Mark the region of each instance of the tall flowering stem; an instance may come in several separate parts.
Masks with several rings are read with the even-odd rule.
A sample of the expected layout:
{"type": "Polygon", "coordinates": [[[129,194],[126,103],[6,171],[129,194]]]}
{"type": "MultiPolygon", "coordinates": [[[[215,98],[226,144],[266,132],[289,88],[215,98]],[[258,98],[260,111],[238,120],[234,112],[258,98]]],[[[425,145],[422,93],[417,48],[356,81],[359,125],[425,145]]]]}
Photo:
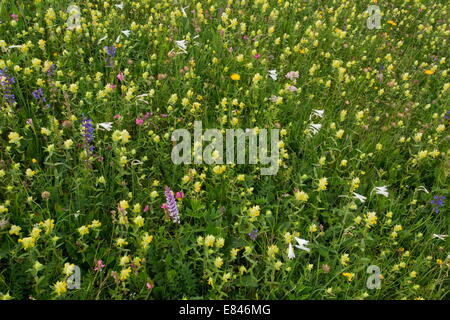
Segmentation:
{"type": "Polygon", "coordinates": [[[4,69],[0,69],[0,87],[2,92],[3,92],[2,96],[6,103],[12,106],[16,103],[15,96],[12,91],[12,86],[15,82],[15,81],[14,77],[10,76],[6,73],[6,68],[4,69]]]}
{"type": "Polygon", "coordinates": [[[84,139],[84,146],[86,150],[88,153],[92,153],[94,151],[94,147],[92,144],[94,137],[94,129],[92,120],[85,117],[83,117],[82,124],[82,131],[84,139]]]}
{"type": "Polygon", "coordinates": [[[165,185],[165,191],[164,191],[166,198],[167,205],[167,209],[169,212],[170,217],[174,223],[180,223],[180,220],[178,207],[173,193],[169,187],[165,185]]]}

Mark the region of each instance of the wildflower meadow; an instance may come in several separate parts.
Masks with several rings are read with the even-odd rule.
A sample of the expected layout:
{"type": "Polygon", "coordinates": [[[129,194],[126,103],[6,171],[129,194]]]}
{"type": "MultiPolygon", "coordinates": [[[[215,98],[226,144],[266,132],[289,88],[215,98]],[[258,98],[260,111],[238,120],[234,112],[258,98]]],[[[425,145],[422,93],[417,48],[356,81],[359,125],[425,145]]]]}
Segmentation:
{"type": "Polygon", "coordinates": [[[76,1],[54,0],[1,0],[0,5],[0,299],[31,300],[63,299],[140,300],[250,299],[255,300],[354,299],[450,299],[450,219],[449,200],[450,145],[449,2],[442,0],[343,1],[329,0],[98,0],[76,1]]]}

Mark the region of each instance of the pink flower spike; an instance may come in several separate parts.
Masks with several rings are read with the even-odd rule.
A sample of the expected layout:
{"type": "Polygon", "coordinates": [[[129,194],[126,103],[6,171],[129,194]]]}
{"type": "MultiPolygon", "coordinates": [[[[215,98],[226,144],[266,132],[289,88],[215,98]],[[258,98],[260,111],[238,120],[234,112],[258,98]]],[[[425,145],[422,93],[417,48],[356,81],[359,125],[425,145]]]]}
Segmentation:
{"type": "Polygon", "coordinates": [[[113,118],[117,120],[120,119],[121,119],[121,115],[120,114],[116,114],[116,116],[115,114],[113,118]]]}
{"type": "Polygon", "coordinates": [[[257,59],[258,59],[262,56],[260,54],[256,54],[254,57],[257,59]]]}
{"type": "Polygon", "coordinates": [[[165,209],[167,209],[167,203],[163,203],[160,207],[160,208],[165,209]]]}
{"type": "Polygon", "coordinates": [[[151,283],[147,282],[146,285],[147,289],[150,290],[154,287],[151,283]]]}
{"type": "Polygon", "coordinates": [[[18,20],[18,15],[14,14],[11,14],[10,17],[17,22],[18,20]]]}
{"type": "Polygon", "coordinates": [[[135,124],[139,126],[143,125],[144,121],[144,120],[140,118],[136,118],[135,123],[137,123],[135,124]]]}
{"type": "Polygon", "coordinates": [[[124,75],[121,71],[117,76],[117,77],[119,81],[123,81],[124,79],[124,75]]]}
{"type": "Polygon", "coordinates": [[[93,269],[96,271],[100,271],[106,266],[104,265],[102,260],[98,260],[97,262],[97,266],[93,269]]]}
{"type": "Polygon", "coordinates": [[[146,205],[143,210],[144,212],[148,212],[149,210],[149,205],[146,205]]]}

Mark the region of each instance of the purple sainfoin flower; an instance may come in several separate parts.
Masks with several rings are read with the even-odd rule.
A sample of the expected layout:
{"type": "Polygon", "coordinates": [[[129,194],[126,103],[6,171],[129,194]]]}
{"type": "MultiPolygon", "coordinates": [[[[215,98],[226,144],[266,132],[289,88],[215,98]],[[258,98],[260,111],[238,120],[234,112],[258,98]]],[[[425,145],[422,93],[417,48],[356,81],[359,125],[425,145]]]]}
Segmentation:
{"type": "Polygon", "coordinates": [[[0,69],[0,88],[3,94],[2,93],[3,98],[6,102],[8,104],[11,106],[15,104],[16,102],[15,96],[12,91],[12,86],[15,82],[15,81],[14,77],[8,75],[7,73],[7,69],[6,68],[4,69],[0,69]]]}
{"type": "Polygon", "coordinates": [[[42,88],[40,88],[38,89],[33,91],[32,94],[33,98],[39,102],[45,103],[46,101],[45,95],[44,94],[42,88]]]}
{"type": "Polygon", "coordinates": [[[50,77],[52,77],[54,74],[55,68],[55,64],[52,64],[47,71],[47,75],[50,77]]]}
{"type": "Polygon", "coordinates": [[[82,131],[84,139],[84,146],[87,152],[93,153],[94,147],[92,144],[94,137],[94,133],[93,135],[94,129],[93,124],[91,119],[89,119],[83,116],[82,123],[82,131]]]}
{"type": "Polygon", "coordinates": [[[445,201],[446,197],[444,196],[434,196],[434,198],[435,199],[431,200],[431,204],[434,206],[433,210],[435,213],[439,213],[440,212],[440,208],[444,206],[445,201]]]}
{"type": "Polygon", "coordinates": [[[255,230],[252,231],[247,234],[254,242],[258,236],[259,232],[256,228],[255,230]]]}
{"type": "Polygon", "coordinates": [[[445,119],[448,120],[450,119],[450,111],[447,111],[445,115],[444,116],[445,119]]]}
{"type": "Polygon", "coordinates": [[[107,64],[108,67],[112,67],[114,63],[114,58],[116,55],[116,48],[113,44],[112,46],[105,46],[104,48],[106,51],[109,57],[108,56],[105,60],[107,64]]]}
{"type": "Polygon", "coordinates": [[[116,53],[116,47],[114,46],[105,46],[104,48],[109,56],[113,58],[115,57],[116,53]]]}
{"type": "Polygon", "coordinates": [[[173,193],[169,187],[165,185],[165,189],[164,191],[166,199],[167,207],[167,209],[169,212],[170,217],[174,223],[180,223],[179,211],[178,208],[175,197],[174,197],[173,193]]]}

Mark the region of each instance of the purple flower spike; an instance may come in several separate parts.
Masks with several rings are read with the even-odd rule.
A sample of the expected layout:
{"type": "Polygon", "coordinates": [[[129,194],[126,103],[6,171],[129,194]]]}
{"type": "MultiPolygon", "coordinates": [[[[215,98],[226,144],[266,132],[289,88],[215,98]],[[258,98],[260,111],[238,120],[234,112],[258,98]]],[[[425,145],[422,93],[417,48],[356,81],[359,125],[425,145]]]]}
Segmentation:
{"type": "Polygon", "coordinates": [[[82,131],[84,139],[84,146],[86,150],[90,153],[94,152],[94,147],[92,144],[94,137],[94,129],[92,121],[93,120],[83,117],[82,123],[82,131]]]}
{"type": "Polygon", "coordinates": [[[164,191],[166,198],[167,205],[167,209],[169,212],[170,217],[174,223],[180,223],[179,211],[177,205],[176,200],[173,193],[169,187],[165,185],[165,189],[164,191]]]}

